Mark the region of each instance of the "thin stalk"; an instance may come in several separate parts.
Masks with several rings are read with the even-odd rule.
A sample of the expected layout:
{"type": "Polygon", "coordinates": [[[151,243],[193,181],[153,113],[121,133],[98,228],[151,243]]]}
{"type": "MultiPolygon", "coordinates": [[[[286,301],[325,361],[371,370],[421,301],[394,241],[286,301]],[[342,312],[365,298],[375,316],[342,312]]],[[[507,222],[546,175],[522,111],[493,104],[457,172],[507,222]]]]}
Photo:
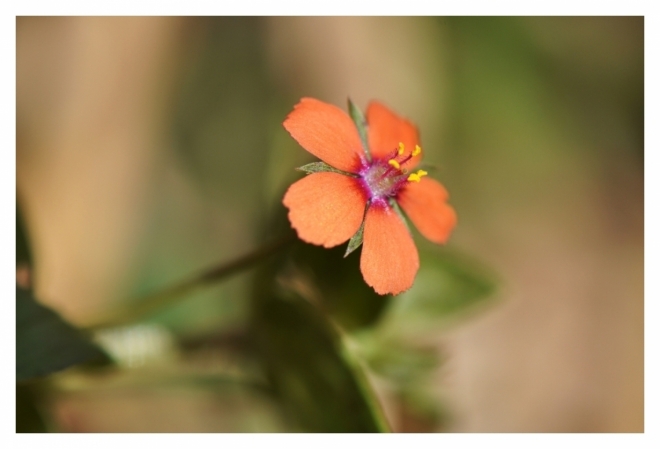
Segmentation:
{"type": "Polygon", "coordinates": [[[135,301],[121,309],[88,324],[83,328],[88,331],[94,331],[105,328],[129,324],[147,316],[164,307],[180,300],[201,288],[219,281],[243,270],[250,268],[257,263],[281,250],[295,241],[295,236],[291,235],[268,244],[252,252],[227,263],[220,265],[200,274],[135,301]]]}

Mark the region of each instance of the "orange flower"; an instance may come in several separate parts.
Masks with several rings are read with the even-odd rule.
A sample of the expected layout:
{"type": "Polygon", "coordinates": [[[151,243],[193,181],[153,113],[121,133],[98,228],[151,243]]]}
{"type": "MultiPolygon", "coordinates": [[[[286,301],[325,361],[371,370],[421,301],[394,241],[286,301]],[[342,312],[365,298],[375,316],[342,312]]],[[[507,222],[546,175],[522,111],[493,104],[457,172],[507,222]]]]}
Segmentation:
{"type": "Polygon", "coordinates": [[[349,102],[352,118],[338,107],[310,98],[303,98],[284,121],[283,126],[303,148],[323,161],[300,167],[309,175],[290,186],[283,199],[283,203],[289,210],[288,218],[302,241],[330,248],[350,240],[346,256],[363,243],[360,266],[365,282],[379,294],[398,294],[411,287],[419,267],[419,256],[409,230],[400,212],[399,206],[425,237],[436,243],[445,243],[456,224],[457,218],[454,209],[447,203],[448,193],[440,183],[427,177],[427,172],[423,170],[412,171],[421,160],[422,152],[416,127],[410,122],[398,116],[377,101],[368,105],[365,123],[361,113],[349,102]]]}

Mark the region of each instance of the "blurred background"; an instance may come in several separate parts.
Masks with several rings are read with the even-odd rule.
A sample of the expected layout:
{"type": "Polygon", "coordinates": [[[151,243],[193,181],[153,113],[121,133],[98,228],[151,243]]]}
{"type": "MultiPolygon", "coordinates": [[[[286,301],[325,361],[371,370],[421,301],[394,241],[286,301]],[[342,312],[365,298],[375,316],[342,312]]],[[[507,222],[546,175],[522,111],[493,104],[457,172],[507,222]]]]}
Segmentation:
{"type": "MultiPolygon", "coordinates": [[[[643,432],[643,314],[644,22],[642,17],[380,17],[74,18],[18,17],[17,22],[17,201],[33,253],[29,281],[37,299],[77,327],[86,327],[110,310],[225,261],[232,260],[278,238],[288,227],[281,198],[288,185],[301,177],[293,168],[314,160],[283,130],[282,121],[301,97],[310,96],[345,108],[347,97],[363,109],[376,98],[419,125],[426,161],[436,167],[432,175],[447,187],[460,221],[447,247],[439,250],[415,233],[423,263],[414,289],[398,298],[374,298],[359,280],[357,255],[344,261],[339,253],[298,244],[281,273],[249,270],[200,291],[127,330],[107,330],[94,336],[122,369],[93,374],[69,370],[55,375],[32,392],[48,430],[68,432],[213,432],[370,431],[368,427],[348,429],[302,418],[333,407],[333,397],[295,383],[308,376],[306,359],[278,370],[287,353],[316,354],[316,349],[285,331],[316,322],[305,314],[321,309],[340,325],[362,358],[373,393],[393,431],[440,432],[643,432]],[[443,313],[420,328],[404,306],[452,289],[447,276],[458,265],[474,285],[488,278],[465,311],[443,313]],[[270,295],[273,277],[313,305],[311,309],[266,306],[254,298],[270,295]]],[[[334,355],[320,364],[319,373],[333,372],[334,355]]]]}

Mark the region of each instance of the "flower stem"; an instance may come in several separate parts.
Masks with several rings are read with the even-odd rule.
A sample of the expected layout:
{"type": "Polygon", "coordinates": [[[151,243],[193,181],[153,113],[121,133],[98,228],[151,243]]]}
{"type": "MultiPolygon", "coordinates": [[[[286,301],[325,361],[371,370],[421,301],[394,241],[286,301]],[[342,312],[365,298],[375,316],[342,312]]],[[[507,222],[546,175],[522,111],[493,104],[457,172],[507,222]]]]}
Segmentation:
{"type": "Polygon", "coordinates": [[[254,251],[227,263],[221,264],[202,273],[139,299],[126,306],[107,315],[87,323],[83,328],[88,331],[94,331],[105,328],[129,324],[147,316],[164,307],[180,300],[201,288],[221,280],[248,268],[283,249],[295,241],[295,235],[290,235],[265,245],[254,251]]]}

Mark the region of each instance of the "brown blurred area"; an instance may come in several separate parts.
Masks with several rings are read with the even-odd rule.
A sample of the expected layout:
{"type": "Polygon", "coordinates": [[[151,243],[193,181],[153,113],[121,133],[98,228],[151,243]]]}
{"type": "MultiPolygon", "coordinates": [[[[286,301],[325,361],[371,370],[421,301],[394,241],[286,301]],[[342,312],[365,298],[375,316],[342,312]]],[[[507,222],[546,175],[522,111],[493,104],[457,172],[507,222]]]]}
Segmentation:
{"type": "MultiPolygon", "coordinates": [[[[18,17],[17,22],[17,192],[34,251],[33,281],[38,297],[74,323],[83,325],[121,300],[244,252],[257,243],[252,227],[305,156],[279,125],[298,98],[308,95],[343,107],[347,96],[364,108],[370,99],[379,99],[419,124],[427,160],[439,166],[433,175],[447,186],[460,220],[450,245],[483,260],[498,272],[502,280],[497,304],[432,336],[449,358],[436,375],[434,392],[452,416],[444,432],[642,432],[644,428],[643,254],[643,18],[366,18],[66,18],[18,17]],[[219,98],[229,106],[208,113],[202,134],[208,153],[176,150],[172,122],[187,120],[180,97],[196,80],[191,74],[210,45],[217,45],[218,63],[229,75],[218,78],[219,98]],[[262,178],[274,188],[264,193],[253,182],[262,178]]],[[[145,429],[166,430],[168,404],[182,404],[192,417],[227,412],[208,406],[204,397],[177,398],[123,393],[101,401],[70,398],[57,405],[63,428],[78,431],[133,431],[136,416],[157,416],[145,429]]],[[[241,317],[241,306],[215,305],[208,314],[176,315],[177,325],[207,328],[241,317]]],[[[208,421],[190,419],[189,425],[176,421],[176,431],[224,431],[208,421]]],[[[402,414],[387,408],[395,430],[416,429],[402,414]]],[[[246,280],[240,277],[221,289],[221,294],[234,297],[244,291],[246,280]]]]}
{"type": "Polygon", "coordinates": [[[171,90],[180,37],[181,20],[176,19],[108,18],[22,18],[17,18],[17,187],[34,247],[35,261],[35,286],[38,293],[72,321],[80,323],[121,292],[117,287],[130,271],[133,247],[145,220],[143,212],[159,156],[158,151],[167,110],[167,97],[163,92],[171,90]]]}

